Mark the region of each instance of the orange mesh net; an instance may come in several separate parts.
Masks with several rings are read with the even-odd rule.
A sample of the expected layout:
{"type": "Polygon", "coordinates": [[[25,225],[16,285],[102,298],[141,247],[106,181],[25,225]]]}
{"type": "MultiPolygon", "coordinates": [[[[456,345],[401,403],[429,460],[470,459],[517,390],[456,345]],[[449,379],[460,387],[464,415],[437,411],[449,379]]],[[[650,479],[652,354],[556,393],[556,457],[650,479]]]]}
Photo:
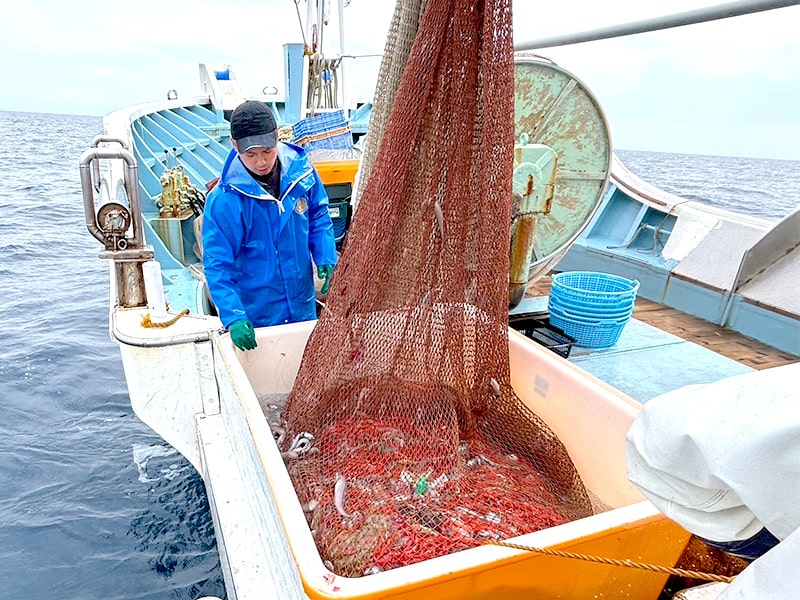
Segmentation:
{"type": "Polygon", "coordinates": [[[291,476],[323,559],[336,574],[354,577],[409,564],[498,539],[504,539],[588,515],[592,510],[586,491],[563,445],[546,424],[521,402],[510,385],[508,337],[508,275],[513,147],[513,55],[510,0],[427,0],[368,179],[322,313],[307,344],[299,373],[283,414],[288,430],[283,447],[291,476]]]}

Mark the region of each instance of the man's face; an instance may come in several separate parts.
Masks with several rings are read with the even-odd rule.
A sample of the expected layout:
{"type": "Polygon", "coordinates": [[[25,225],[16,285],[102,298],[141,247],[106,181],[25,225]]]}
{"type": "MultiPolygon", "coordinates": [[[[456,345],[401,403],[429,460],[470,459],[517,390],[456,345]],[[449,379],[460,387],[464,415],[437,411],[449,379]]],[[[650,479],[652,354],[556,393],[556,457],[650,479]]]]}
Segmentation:
{"type": "MultiPolygon", "coordinates": [[[[241,159],[247,169],[256,174],[262,176],[267,175],[273,169],[277,156],[277,146],[272,148],[256,147],[251,148],[240,154],[241,159]]],[[[238,146],[235,140],[232,140],[233,146],[238,152],[238,146]]]]}

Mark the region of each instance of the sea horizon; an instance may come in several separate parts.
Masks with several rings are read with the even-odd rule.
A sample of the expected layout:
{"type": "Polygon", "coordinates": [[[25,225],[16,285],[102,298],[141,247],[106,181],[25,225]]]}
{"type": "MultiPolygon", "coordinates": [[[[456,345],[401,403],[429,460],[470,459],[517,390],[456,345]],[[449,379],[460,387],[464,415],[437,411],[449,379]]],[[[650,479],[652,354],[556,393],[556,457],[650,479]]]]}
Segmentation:
{"type": "MultiPolygon", "coordinates": [[[[723,154],[677,151],[673,150],[655,149],[613,148],[613,152],[647,152],[661,154],[672,154],[682,156],[713,157],[767,160],[774,161],[800,162],[800,154],[797,158],[777,157],[747,156],[736,154],[723,154]]],[[[102,119],[110,113],[103,115],[93,115],[66,113],[28,111],[8,109],[0,109],[0,113],[12,113],[34,115],[43,115],[102,119]]],[[[120,111],[127,107],[120,107],[120,111]]]]}

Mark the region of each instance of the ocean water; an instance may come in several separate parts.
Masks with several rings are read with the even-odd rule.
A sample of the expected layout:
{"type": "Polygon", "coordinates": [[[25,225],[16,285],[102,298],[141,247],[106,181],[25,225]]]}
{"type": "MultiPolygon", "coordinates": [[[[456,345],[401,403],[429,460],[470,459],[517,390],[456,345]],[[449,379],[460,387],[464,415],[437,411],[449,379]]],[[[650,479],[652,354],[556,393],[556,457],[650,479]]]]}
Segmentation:
{"type": "Polygon", "coordinates": [[[620,150],[615,153],[633,173],[657,187],[687,199],[704,202],[719,207],[775,221],[788,214],[800,206],[800,161],[750,158],[725,156],[713,156],[620,150]]]}
{"type": "MultiPolygon", "coordinates": [[[[195,599],[204,595],[225,596],[211,519],[202,481],[191,465],[136,418],[130,408],[119,354],[107,330],[108,264],[97,257],[101,245],[86,231],[78,168],[80,155],[102,128],[101,118],[0,112],[0,332],[0,403],[0,598],[5,600],[94,599],[195,599]]],[[[619,151],[620,156],[634,173],[674,193],[775,220],[800,205],[800,162],[619,151]]]]}
{"type": "Polygon", "coordinates": [[[101,118],[0,112],[0,385],[0,596],[3,600],[102,599],[194,599],[204,595],[225,595],[209,510],[202,480],[191,465],[136,418],[130,407],[119,352],[107,333],[108,263],[97,258],[101,245],[86,230],[78,167],[80,155],[102,129],[101,118]]]}

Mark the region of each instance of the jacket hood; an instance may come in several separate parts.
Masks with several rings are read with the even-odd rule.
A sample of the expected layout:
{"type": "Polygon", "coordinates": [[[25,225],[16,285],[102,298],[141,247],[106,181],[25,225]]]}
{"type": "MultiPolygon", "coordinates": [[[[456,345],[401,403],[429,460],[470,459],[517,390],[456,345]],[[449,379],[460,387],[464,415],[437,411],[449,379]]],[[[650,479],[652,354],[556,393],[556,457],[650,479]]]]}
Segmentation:
{"type": "MultiPolygon", "coordinates": [[[[219,183],[225,190],[236,189],[240,192],[257,199],[266,200],[275,200],[253,177],[244,165],[235,149],[231,149],[222,170],[219,183]]],[[[281,196],[285,191],[282,183],[287,180],[292,181],[303,171],[308,163],[306,160],[298,160],[306,157],[304,149],[291,143],[283,142],[278,142],[278,160],[281,165],[282,172],[281,181],[281,196]]]]}

